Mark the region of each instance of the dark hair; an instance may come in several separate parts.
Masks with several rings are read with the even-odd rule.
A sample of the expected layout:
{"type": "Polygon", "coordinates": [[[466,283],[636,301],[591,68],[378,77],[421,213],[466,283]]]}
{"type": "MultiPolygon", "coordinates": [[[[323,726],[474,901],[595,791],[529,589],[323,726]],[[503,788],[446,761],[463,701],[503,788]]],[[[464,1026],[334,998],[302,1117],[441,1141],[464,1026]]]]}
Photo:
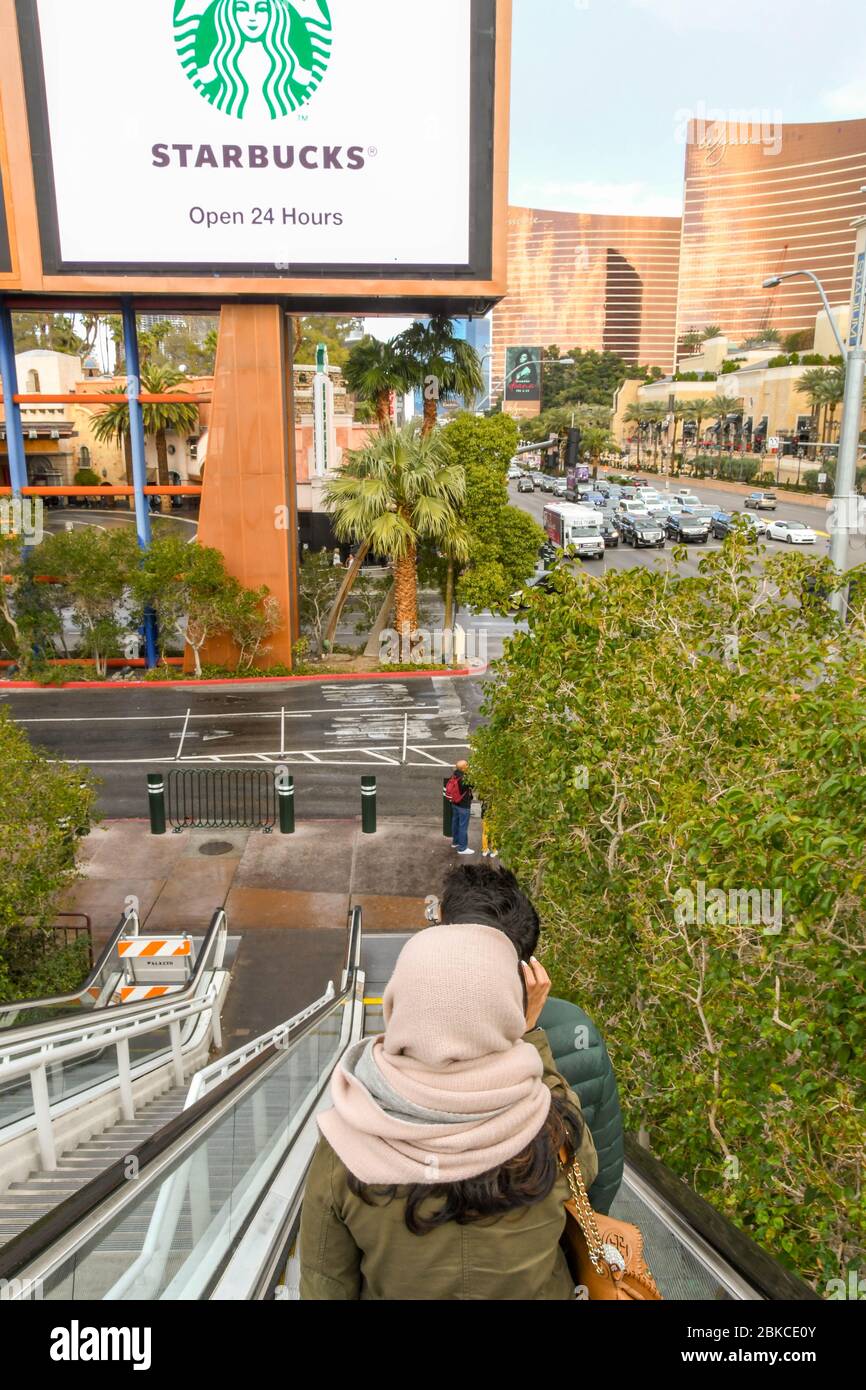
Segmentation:
{"type": "Polygon", "coordinates": [[[455,866],[447,876],[440,902],[442,923],[447,925],[462,924],[488,925],[500,929],[512,942],[521,961],[528,961],[536,950],[540,933],[539,917],[526,895],[522,892],[514,875],[508,870],[484,863],[455,866]]]}
{"type": "Polygon", "coordinates": [[[582,1140],[584,1127],[583,1116],[561,1097],[553,1096],[545,1124],[530,1144],[513,1159],[475,1178],[448,1184],[379,1187],[362,1183],[350,1173],[348,1177],[349,1190],[370,1206],[386,1206],[400,1196],[406,1196],[405,1225],[412,1234],[421,1236],[452,1221],[465,1225],[500,1216],[510,1211],[539,1204],[549,1196],[557,1179],[562,1153],[567,1165],[571,1164],[582,1140]],[[434,1202],[439,1206],[422,1214],[422,1205],[434,1202]]]}

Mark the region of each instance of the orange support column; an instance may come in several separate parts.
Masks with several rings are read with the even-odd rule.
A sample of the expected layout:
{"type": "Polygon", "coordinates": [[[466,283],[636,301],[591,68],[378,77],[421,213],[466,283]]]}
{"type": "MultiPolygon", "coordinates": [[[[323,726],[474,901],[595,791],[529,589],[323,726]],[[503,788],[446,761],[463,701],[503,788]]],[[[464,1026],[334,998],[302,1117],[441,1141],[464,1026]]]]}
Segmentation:
{"type": "MultiPolygon", "coordinates": [[[[278,305],[229,304],[222,306],[198,542],[222,551],[228,571],[248,587],[267,586],[280,605],[284,621],[259,665],[292,665],[292,647],[298,636],[297,507],[294,448],[291,321],[278,305]]],[[[233,665],[235,654],[227,638],[208,643],[203,658],[210,664],[233,665]]]]}

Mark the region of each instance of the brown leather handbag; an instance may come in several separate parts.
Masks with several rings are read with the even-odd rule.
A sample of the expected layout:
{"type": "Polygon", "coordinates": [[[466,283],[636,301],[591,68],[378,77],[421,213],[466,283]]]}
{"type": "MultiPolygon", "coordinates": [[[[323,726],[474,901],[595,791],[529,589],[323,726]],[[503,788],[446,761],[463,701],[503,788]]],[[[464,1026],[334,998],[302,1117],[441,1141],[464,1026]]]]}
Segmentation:
{"type": "Polygon", "coordinates": [[[642,1235],[638,1228],[632,1224],[595,1213],[591,1206],[580,1169],[576,1161],[564,1170],[572,1195],[565,1203],[566,1225],[561,1241],[575,1284],[586,1289],[589,1301],[661,1301],[662,1296],[644,1259],[642,1235]]]}

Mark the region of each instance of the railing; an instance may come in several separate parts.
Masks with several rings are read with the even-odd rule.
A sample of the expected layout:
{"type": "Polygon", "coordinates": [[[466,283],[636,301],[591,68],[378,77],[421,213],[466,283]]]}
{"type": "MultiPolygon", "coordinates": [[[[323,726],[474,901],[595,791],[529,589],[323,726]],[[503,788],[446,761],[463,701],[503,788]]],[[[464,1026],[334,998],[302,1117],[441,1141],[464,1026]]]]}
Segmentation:
{"type": "MultiPolygon", "coordinates": [[[[114,932],[106,944],[84,983],[78,991],[65,995],[17,1001],[0,1008],[0,1031],[14,1027],[31,1026],[56,1019],[82,1009],[90,1010],[99,1006],[109,981],[117,974],[116,945],[121,936],[139,935],[140,927],[138,912],[129,908],[122,915],[114,932]],[[22,1016],[38,1014],[43,1018],[29,1017],[22,1023],[22,1016]]],[[[85,918],[89,930],[89,918],[85,918]]],[[[57,914],[61,916],[80,914],[57,914]]]]}
{"type": "Polygon", "coordinates": [[[86,943],[87,955],[87,967],[89,972],[93,970],[94,960],[92,924],[90,917],[83,913],[56,913],[56,919],[78,919],[77,923],[55,920],[44,940],[46,955],[50,949],[61,949],[77,944],[84,939],[86,943]]]}
{"type": "Polygon", "coordinates": [[[222,969],[227,935],[226,914],[221,910],[215,914],[190,981],[184,989],[156,1003],[124,1006],[80,1020],[61,1019],[50,1025],[18,1029],[5,1035],[0,1056],[0,1102],[7,1101],[7,1118],[0,1125],[0,1137],[7,1139],[25,1129],[36,1129],[42,1167],[49,1172],[58,1166],[51,1108],[73,1096],[106,1084],[119,1091],[121,1112],[125,1121],[135,1118],[132,1078],[151,1070],[169,1056],[173,1060],[175,1081],[180,1086],[184,1079],[183,1049],[191,1037],[184,1037],[184,1025],[208,1012],[215,1046],[221,1046],[219,1009],[221,994],[212,976],[222,969]],[[168,1032],[168,1042],[155,1043],[152,1035],[168,1032]]]}
{"type": "MultiPolygon", "coordinates": [[[[26,1269],[28,1282],[39,1280],[46,1299],[192,1299],[210,1296],[238,1256],[246,1269],[258,1268],[270,1250],[282,1251],[283,1227],[264,1210],[277,1194],[280,1202],[300,1203],[303,1184],[284,1175],[295,1159],[302,1176],[316,1140],[314,1117],[325,1101],[330,1076],[347,1046],[359,1035],[363,1020],[363,976],[356,966],[338,996],[330,990],[318,1004],[215,1066],[197,1086],[199,1098],[134,1153],[140,1162],[138,1181],[129,1184],[124,1163],[118,1162],[33,1228],[12,1240],[0,1252],[0,1280],[12,1279],[26,1269]],[[245,1254],[250,1238],[258,1244],[251,1262],[245,1254]]],[[[360,944],[360,909],[350,914],[349,957],[357,961],[360,944]]]]}
{"type": "Polygon", "coordinates": [[[177,831],[187,828],[207,829],[211,830],[241,828],[272,830],[277,820],[277,795],[274,771],[265,769],[210,770],[206,769],[176,769],[169,772],[166,781],[168,823],[177,831]]]}

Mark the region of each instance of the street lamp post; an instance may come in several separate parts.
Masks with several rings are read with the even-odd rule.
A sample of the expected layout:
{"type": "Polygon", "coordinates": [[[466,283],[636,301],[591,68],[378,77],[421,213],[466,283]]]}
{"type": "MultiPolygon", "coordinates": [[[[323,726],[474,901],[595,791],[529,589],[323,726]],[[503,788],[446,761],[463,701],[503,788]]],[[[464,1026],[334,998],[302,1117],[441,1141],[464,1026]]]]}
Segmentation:
{"type": "MultiPolygon", "coordinates": [[[[866,314],[866,216],[854,222],[858,230],[850,331],[847,343],[842,337],[832,313],[825,290],[815,274],[806,270],[798,270],[771,277],[764,282],[764,288],[775,288],[784,280],[798,276],[810,278],[817,287],[845,365],[845,389],[836,478],[834,506],[831,524],[830,558],[837,572],[843,575],[847,572],[848,554],[848,536],[852,502],[855,496],[864,390],[866,382],[866,353],[863,343],[866,314]]],[[[831,605],[844,621],[847,611],[847,586],[832,594],[831,605]]]]}

